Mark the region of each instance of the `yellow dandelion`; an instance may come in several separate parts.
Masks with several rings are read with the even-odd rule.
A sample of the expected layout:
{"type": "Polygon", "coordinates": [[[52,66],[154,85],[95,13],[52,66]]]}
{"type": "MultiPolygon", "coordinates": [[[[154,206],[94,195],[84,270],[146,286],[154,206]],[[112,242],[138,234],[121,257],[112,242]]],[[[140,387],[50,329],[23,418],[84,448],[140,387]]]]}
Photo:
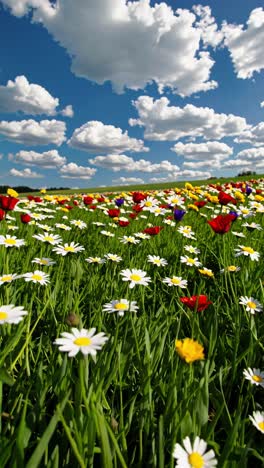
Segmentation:
{"type": "Polygon", "coordinates": [[[182,340],[175,340],[175,346],[176,350],[180,357],[188,363],[191,363],[197,360],[202,360],[205,358],[203,346],[198,342],[190,338],[186,338],[182,340]]]}

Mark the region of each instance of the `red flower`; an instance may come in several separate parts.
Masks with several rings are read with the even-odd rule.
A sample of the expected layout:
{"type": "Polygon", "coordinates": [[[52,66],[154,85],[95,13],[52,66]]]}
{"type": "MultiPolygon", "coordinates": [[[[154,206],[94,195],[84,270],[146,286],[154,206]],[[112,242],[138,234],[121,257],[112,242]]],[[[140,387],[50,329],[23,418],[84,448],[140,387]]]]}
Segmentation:
{"type": "Polygon", "coordinates": [[[73,204],[76,206],[80,205],[78,204],[80,203],[76,200],[73,200],[73,204]]]}
{"type": "Polygon", "coordinates": [[[132,210],[136,212],[137,213],[141,211],[142,211],[143,208],[138,204],[134,205],[133,204],[132,210]]]}
{"type": "Polygon", "coordinates": [[[20,217],[22,223],[26,224],[30,222],[31,220],[31,216],[28,214],[21,214],[20,217]]]}
{"type": "Polygon", "coordinates": [[[104,203],[105,202],[105,198],[101,196],[102,197],[98,197],[98,199],[97,199],[99,203],[104,203]]]}
{"type": "Polygon", "coordinates": [[[119,216],[120,214],[120,210],[118,209],[109,209],[108,212],[109,217],[114,218],[119,216]]]}
{"type": "Polygon", "coordinates": [[[4,219],[5,217],[5,211],[1,209],[0,210],[0,221],[4,219]]]}
{"type": "Polygon", "coordinates": [[[19,199],[14,197],[1,195],[0,198],[0,204],[3,209],[7,211],[11,211],[14,210],[15,207],[19,200],[19,199]]]}
{"type": "Polygon", "coordinates": [[[197,310],[197,312],[200,312],[206,309],[212,302],[208,300],[207,296],[205,295],[200,295],[198,296],[184,297],[180,298],[180,301],[192,310],[197,310]]]}
{"type": "Polygon", "coordinates": [[[89,205],[92,204],[94,199],[93,198],[93,197],[88,196],[84,196],[83,198],[83,202],[85,205],[89,205]]]}
{"type": "Polygon", "coordinates": [[[128,226],[130,223],[129,221],[124,221],[120,220],[122,221],[119,220],[119,226],[124,227],[128,226]]]}
{"type": "Polygon", "coordinates": [[[218,195],[218,199],[220,204],[223,205],[227,205],[229,203],[237,204],[237,200],[228,194],[222,191],[220,191],[218,195]]]}
{"type": "Polygon", "coordinates": [[[154,227],[146,228],[143,232],[150,235],[156,235],[160,232],[163,227],[157,226],[154,227]]]}
{"type": "Polygon", "coordinates": [[[228,214],[224,215],[219,215],[215,218],[207,222],[216,233],[223,234],[227,233],[230,230],[232,221],[236,220],[236,216],[231,214],[228,214]]]}
{"type": "Polygon", "coordinates": [[[138,204],[139,203],[146,198],[146,195],[140,192],[133,192],[132,196],[134,203],[138,204]]]}
{"type": "Polygon", "coordinates": [[[205,206],[207,202],[205,201],[195,201],[194,204],[196,206],[199,208],[201,208],[205,206]]]}
{"type": "Polygon", "coordinates": [[[33,201],[38,203],[42,202],[42,198],[41,198],[37,196],[36,197],[31,195],[28,195],[27,197],[29,201],[33,201]]]}
{"type": "Polygon", "coordinates": [[[129,218],[134,219],[138,216],[137,215],[136,213],[130,213],[129,216],[129,218]]]}
{"type": "Polygon", "coordinates": [[[91,205],[90,204],[89,209],[95,210],[97,207],[96,205],[91,205]]]}

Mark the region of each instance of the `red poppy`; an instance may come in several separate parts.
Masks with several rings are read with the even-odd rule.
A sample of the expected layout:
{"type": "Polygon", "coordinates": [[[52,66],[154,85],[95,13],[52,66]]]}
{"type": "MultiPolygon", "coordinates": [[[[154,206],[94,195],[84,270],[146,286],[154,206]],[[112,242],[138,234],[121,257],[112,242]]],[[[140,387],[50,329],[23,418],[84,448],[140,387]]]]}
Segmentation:
{"type": "Polygon", "coordinates": [[[120,214],[120,210],[118,209],[109,209],[108,212],[109,217],[114,218],[119,216],[120,214]]]}
{"type": "Polygon", "coordinates": [[[97,207],[96,205],[89,205],[89,209],[95,210],[97,207]]]}
{"type": "Polygon", "coordinates": [[[84,196],[83,198],[83,202],[85,205],[89,205],[92,204],[94,200],[93,197],[88,196],[84,196]]]}
{"type": "Polygon", "coordinates": [[[122,221],[119,220],[119,226],[124,227],[128,226],[130,223],[129,221],[124,221],[120,220],[122,221]]]}
{"type": "Polygon", "coordinates": [[[42,202],[42,198],[41,198],[37,196],[36,197],[32,195],[28,195],[27,197],[29,201],[33,201],[37,203],[38,203],[42,202]]]}
{"type": "Polygon", "coordinates": [[[31,216],[28,214],[21,214],[20,217],[22,223],[26,224],[30,222],[31,220],[31,216]]]}
{"type": "Polygon", "coordinates": [[[196,206],[199,208],[201,208],[205,206],[207,202],[205,201],[195,201],[194,204],[196,206]]]}
{"type": "Polygon", "coordinates": [[[215,218],[206,222],[212,227],[213,231],[219,234],[224,234],[228,232],[230,230],[232,221],[236,220],[236,216],[232,214],[228,214],[224,215],[219,215],[215,218]]]}
{"type": "Polygon", "coordinates": [[[222,191],[220,191],[218,195],[218,199],[220,204],[223,205],[227,205],[229,203],[237,204],[237,200],[228,194],[222,191]]]}
{"type": "Polygon", "coordinates": [[[80,203],[76,200],[73,200],[73,204],[76,206],[80,205],[78,204],[80,203]]]}
{"type": "Polygon", "coordinates": [[[4,219],[5,217],[5,211],[1,209],[0,210],[0,221],[4,219]]]}
{"type": "Polygon", "coordinates": [[[105,202],[105,198],[101,196],[102,197],[98,197],[98,199],[97,199],[99,203],[104,203],[105,202]]]}
{"type": "Polygon", "coordinates": [[[138,204],[139,203],[146,198],[146,195],[140,192],[133,192],[132,196],[134,203],[138,204]]]}
{"type": "Polygon", "coordinates": [[[11,211],[14,210],[15,207],[19,200],[19,199],[14,197],[1,195],[0,198],[0,204],[3,209],[7,211],[11,211]]]}
{"type": "Polygon", "coordinates": [[[141,211],[142,211],[143,208],[138,204],[134,205],[133,204],[132,210],[136,212],[137,213],[141,211]]]}
{"type": "Polygon", "coordinates": [[[200,295],[198,296],[184,297],[180,298],[180,301],[192,310],[197,310],[197,312],[200,312],[206,309],[212,302],[209,300],[208,299],[206,295],[200,295]]]}
{"type": "Polygon", "coordinates": [[[156,235],[160,232],[163,227],[157,226],[154,227],[146,228],[143,232],[150,235],[156,235]]]}
{"type": "Polygon", "coordinates": [[[130,213],[129,216],[129,218],[134,219],[137,217],[137,213],[130,213]]]}

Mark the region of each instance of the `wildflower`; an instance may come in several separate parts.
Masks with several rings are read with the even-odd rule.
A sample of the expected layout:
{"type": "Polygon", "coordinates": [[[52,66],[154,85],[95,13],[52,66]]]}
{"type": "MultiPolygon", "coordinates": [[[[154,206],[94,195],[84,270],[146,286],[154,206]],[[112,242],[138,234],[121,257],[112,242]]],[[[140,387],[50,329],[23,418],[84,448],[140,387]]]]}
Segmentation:
{"type": "Polygon", "coordinates": [[[15,274],[8,274],[0,276],[0,285],[6,283],[10,283],[14,280],[18,278],[19,278],[19,276],[15,274]]]}
{"type": "Polygon", "coordinates": [[[130,287],[130,289],[134,288],[135,285],[142,285],[147,286],[148,284],[151,280],[151,278],[146,276],[147,273],[139,269],[135,269],[129,270],[130,269],[125,269],[119,273],[123,276],[122,280],[125,281],[130,281],[129,289],[130,287]]]}
{"type": "Polygon", "coordinates": [[[245,378],[250,381],[253,385],[260,386],[264,388],[264,372],[259,369],[253,368],[254,369],[249,368],[248,369],[244,369],[243,373],[245,378]]]}
{"type": "Polygon", "coordinates": [[[237,272],[241,270],[241,268],[237,266],[233,265],[231,265],[225,268],[226,269],[222,269],[221,268],[220,273],[223,273],[227,271],[230,272],[237,272]]]}
{"type": "Polygon", "coordinates": [[[121,243],[126,244],[136,244],[140,242],[141,241],[137,239],[133,236],[124,236],[121,238],[119,238],[121,242],[121,243]]]}
{"type": "Polygon", "coordinates": [[[15,305],[0,305],[0,325],[5,324],[3,323],[15,324],[19,323],[23,318],[23,316],[27,315],[29,313],[23,309],[25,308],[20,306],[18,307],[13,306],[15,305]]]}
{"type": "Polygon", "coordinates": [[[169,263],[165,259],[160,257],[161,256],[156,256],[148,255],[148,262],[159,267],[161,266],[165,266],[169,263]]]}
{"type": "Polygon", "coordinates": [[[242,296],[240,299],[239,304],[246,306],[246,311],[247,311],[254,315],[256,311],[257,312],[262,312],[263,310],[263,308],[259,301],[258,301],[252,297],[242,296]]]}
{"type": "Polygon", "coordinates": [[[0,195],[0,206],[3,210],[8,211],[13,211],[16,205],[19,201],[19,199],[15,197],[9,196],[0,195]]]}
{"type": "Polygon", "coordinates": [[[31,221],[31,216],[28,214],[21,214],[20,217],[22,223],[27,224],[31,221]]]}
{"type": "Polygon", "coordinates": [[[181,263],[184,263],[189,266],[194,266],[198,267],[202,265],[201,262],[199,262],[197,257],[193,258],[186,256],[181,256],[180,259],[181,263]]]}
{"type": "Polygon", "coordinates": [[[176,230],[180,233],[185,237],[187,238],[194,239],[195,239],[194,234],[194,232],[192,231],[190,226],[181,226],[176,230]]]}
{"type": "Polygon", "coordinates": [[[253,223],[246,223],[242,224],[242,227],[245,227],[250,231],[257,229],[258,230],[262,230],[262,228],[259,224],[255,223],[251,222],[253,223]]]}
{"type": "Polygon", "coordinates": [[[2,221],[5,217],[5,211],[0,208],[0,221],[2,221]]]}
{"type": "Polygon", "coordinates": [[[66,231],[69,230],[71,230],[71,227],[66,225],[66,224],[61,223],[57,223],[56,222],[55,227],[66,231]]]}
{"type": "Polygon", "coordinates": [[[104,312],[106,312],[110,313],[117,312],[118,316],[123,316],[125,312],[129,311],[132,312],[137,312],[138,307],[136,302],[134,301],[129,301],[125,299],[122,299],[118,300],[114,300],[109,303],[104,304],[103,309],[104,312]]]}
{"type": "Polygon", "coordinates": [[[204,267],[205,268],[201,269],[198,270],[200,274],[204,275],[202,276],[214,277],[214,274],[212,270],[204,267]]]}
{"type": "Polygon", "coordinates": [[[87,225],[84,221],[80,220],[74,220],[70,221],[70,223],[71,224],[77,227],[82,230],[83,228],[84,230],[87,226],[87,225]]]}
{"type": "Polygon", "coordinates": [[[56,261],[51,260],[53,259],[47,258],[35,258],[32,260],[32,264],[33,263],[39,264],[45,266],[50,266],[56,264],[56,261]]]}
{"type": "Polygon", "coordinates": [[[140,205],[143,209],[143,211],[147,211],[154,206],[158,205],[158,200],[157,200],[153,197],[147,196],[147,198],[146,199],[141,201],[140,204],[140,205]]]}
{"type": "Polygon", "coordinates": [[[202,360],[205,358],[204,353],[204,349],[202,345],[198,342],[190,338],[186,338],[182,340],[176,340],[175,343],[175,347],[177,352],[181,358],[185,360],[185,362],[190,363],[191,363],[197,360],[202,360]]]}
{"type": "Polygon", "coordinates": [[[181,221],[181,220],[186,213],[186,211],[178,209],[176,209],[173,211],[174,219],[177,221],[181,221]]]}
{"type": "Polygon", "coordinates": [[[144,240],[149,239],[150,239],[150,236],[143,232],[139,232],[141,233],[135,233],[134,236],[139,238],[140,239],[144,240]]]}
{"type": "Polygon", "coordinates": [[[167,277],[161,281],[164,283],[169,285],[167,286],[176,286],[182,288],[186,288],[188,283],[187,284],[187,280],[183,280],[182,277],[173,276],[172,278],[168,277],[167,277]]]}
{"type": "Polygon", "coordinates": [[[260,256],[259,252],[255,251],[254,250],[254,249],[248,246],[239,245],[239,248],[234,251],[238,253],[236,253],[235,256],[236,257],[243,255],[245,256],[249,256],[251,260],[256,261],[258,261],[260,256]]]}
{"type": "Polygon", "coordinates": [[[7,190],[7,195],[9,195],[11,197],[18,197],[19,193],[14,190],[15,189],[9,188],[7,190]]]}
{"type": "Polygon", "coordinates": [[[28,282],[32,281],[34,283],[38,283],[42,285],[45,285],[50,282],[49,279],[49,275],[41,271],[37,270],[36,270],[33,272],[26,273],[22,275],[27,283],[28,282]]]}
{"type": "Polygon", "coordinates": [[[5,245],[6,248],[11,247],[18,247],[18,248],[26,244],[24,239],[17,239],[17,237],[15,236],[11,236],[7,234],[6,236],[0,235],[0,245],[5,245]]]}
{"type": "Polygon", "coordinates": [[[96,356],[97,351],[101,349],[108,339],[108,337],[102,332],[95,335],[96,329],[92,328],[89,330],[83,329],[79,330],[76,328],[72,328],[72,333],[65,332],[61,333],[61,338],[57,338],[54,343],[59,346],[59,350],[63,352],[67,352],[69,357],[73,357],[77,355],[80,350],[83,355],[89,355],[96,356]]]}
{"type": "Polygon", "coordinates": [[[208,299],[206,295],[197,295],[199,296],[184,297],[180,298],[180,301],[192,310],[197,310],[197,312],[200,312],[206,309],[212,302],[209,300],[208,299]]]}
{"type": "Polygon", "coordinates": [[[159,226],[153,226],[155,227],[151,227],[144,229],[144,231],[143,232],[147,234],[152,236],[155,235],[159,234],[159,232],[164,228],[159,226]]]}
{"type": "Polygon", "coordinates": [[[102,264],[106,262],[106,260],[100,257],[89,257],[86,259],[84,260],[87,261],[89,263],[102,264]]]}
{"type": "Polygon", "coordinates": [[[114,237],[114,234],[112,232],[103,230],[101,231],[100,232],[100,233],[108,237],[114,237]]]}
{"type": "Polygon", "coordinates": [[[119,263],[121,260],[122,262],[122,257],[118,256],[117,254],[113,254],[109,253],[110,254],[106,254],[105,257],[107,260],[111,260],[111,261],[119,263]]]}
{"type": "Polygon", "coordinates": [[[189,253],[196,254],[196,255],[200,253],[200,250],[197,248],[191,245],[186,245],[185,247],[184,245],[184,250],[188,251],[189,253]]]}
{"type": "Polygon", "coordinates": [[[123,205],[125,200],[123,199],[125,198],[117,198],[116,200],[115,198],[115,203],[117,207],[119,207],[123,205]]]}
{"type": "Polygon", "coordinates": [[[177,459],[176,467],[181,468],[212,468],[216,466],[217,462],[214,451],[210,450],[206,453],[207,443],[202,439],[197,436],[194,441],[193,445],[192,445],[189,437],[187,437],[183,440],[183,444],[184,448],[179,444],[175,444],[173,453],[173,457],[177,459]]]}
{"type": "Polygon", "coordinates": [[[34,238],[35,238],[40,241],[45,243],[45,242],[50,244],[53,245],[59,244],[62,240],[62,239],[59,235],[55,235],[51,233],[47,232],[42,233],[44,234],[38,234],[31,236],[34,238]]]}
{"type": "Polygon", "coordinates": [[[215,233],[221,234],[225,234],[229,231],[231,227],[232,221],[234,221],[234,215],[227,214],[225,215],[219,215],[215,218],[207,222],[211,227],[215,233]]]}
{"type": "Polygon", "coordinates": [[[69,253],[76,253],[85,250],[83,246],[79,245],[78,243],[76,244],[73,242],[69,243],[71,244],[66,243],[63,245],[59,245],[51,250],[53,251],[60,255],[65,256],[69,253]]]}
{"type": "Polygon", "coordinates": [[[249,416],[249,418],[253,424],[258,430],[264,434],[264,412],[256,411],[257,412],[253,412],[253,416],[249,416]]]}
{"type": "Polygon", "coordinates": [[[237,200],[228,194],[222,191],[220,191],[218,195],[218,199],[220,204],[222,205],[226,205],[230,203],[236,204],[237,202],[237,200]]]}
{"type": "Polygon", "coordinates": [[[245,238],[246,237],[242,232],[232,231],[233,232],[231,233],[237,237],[245,238]]]}

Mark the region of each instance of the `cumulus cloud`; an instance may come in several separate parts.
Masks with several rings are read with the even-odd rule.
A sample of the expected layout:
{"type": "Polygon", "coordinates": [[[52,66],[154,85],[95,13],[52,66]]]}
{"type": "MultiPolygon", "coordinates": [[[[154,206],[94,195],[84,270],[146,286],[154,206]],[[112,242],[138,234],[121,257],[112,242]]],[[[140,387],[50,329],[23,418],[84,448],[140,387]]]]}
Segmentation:
{"type": "Polygon", "coordinates": [[[0,121],[0,134],[4,136],[7,140],[28,145],[43,145],[54,144],[59,146],[66,140],[65,136],[66,126],[64,122],[55,120],[41,120],[40,122],[30,119],[31,120],[11,121],[0,121]]]}
{"type": "Polygon", "coordinates": [[[123,185],[136,184],[144,184],[144,180],[140,178],[134,177],[123,177],[122,175],[122,177],[112,180],[113,184],[123,185]]]}
{"type": "Polygon", "coordinates": [[[188,160],[193,159],[201,161],[207,161],[212,159],[216,159],[220,158],[225,159],[229,157],[233,152],[233,148],[224,143],[216,141],[208,141],[201,143],[187,143],[185,144],[181,142],[176,143],[171,149],[175,153],[180,156],[184,156],[184,158],[188,160]]]}
{"type": "Polygon", "coordinates": [[[195,13],[185,9],[174,10],[164,2],[157,3],[152,6],[150,0],[127,1],[121,0],[62,0],[55,3],[48,0],[1,0],[15,16],[27,15],[33,8],[33,21],[40,21],[58,43],[66,49],[72,60],[72,70],[76,75],[102,84],[110,80],[116,92],[121,93],[125,87],[136,90],[145,88],[148,83],[155,82],[162,93],[164,87],[168,87],[182,96],[187,96],[197,92],[214,89],[218,84],[209,78],[214,62],[208,51],[204,50],[207,46],[220,44],[221,36],[209,9],[204,7],[196,8],[195,13]]]}
{"type": "Polygon", "coordinates": [[[184,170],[183,170],[176,172],[169,175],[165,177],[155,177],[150,179],[150,182],[155,183],[160,183],[174,181],[181,179],[206,179],[210,177],[211,173],[207,171],[184,170]]]}
{"type": "Polygon", "coordinates": [[[235,140],[235,142],[240,143],[246,143],[251,144],[256,147],[264,145],[264,122],[259,122],[256,126],[252,126],[247,130],[243,131],[235,140]]]}
{"type": "Polygon", "coordinates": [[[44,176],[40,174],[32,171],[30,168],[26,168],[22,170],[18,170],[14,168],[12,168],[9,173],[9,175],[16,177],[27,178],[41,178],[44,176]]]}
{"type": "Polygon", "coordinates": [[[63,178],[67,178],[71,179],[75,178],[80,179],[84,179],[88,180],[92,178],[92,177],[97,171],[97,169],[88,167],[80,166],[79,166],[75,163],[70,163],[63,165],[59,170],[60,176],[63,178]]]}
{"type": "Polygon", "coordinates": [[[234,167],[247,166],[254,170],[254,168],[263,167],[264,157],[264,147],[259,147],[257,148],[251,148],[245,149],[239,152],[234,159],[229,160],[224,162],[223,167],[227,167],[231,168],[234,167]]]}
{"type": "Polygon", "coordinates": [[[136,160],[123,154],[110,154],[105,156],[97,156],[93,159],[89,159],[90,164],[117,172],[122,170],[128,172],[137,171],[149,173],[169,172],[174,170],[174,171],[179,169],[178,165],[174,165],[169,161],[165,160],[158,163],[153,163],[144,159],[136,160]]]}
{"type": "Polygon", "coordinates": [[[260,107],[263,108],[264,106],[264,102],[263,100],[260,104],[260,107]]]}
{"type": "Polygon", "coordinates": [[[50,168],[50,169],[64,165],[67,162],[66,157],[60,156],[57,150],[52,150],[41,153],[33,151],[27,151],[21,150],[13,156],[8,158],[18,163],[35,166],[39,166],[45,168],[50,168]]]}
{"type": "Polygon", "coordinates": [[[66,117],[70,117],[70,118],[74,116],[74,113],[72,105],[68,105],[59,113],[62,115],[66,117]]]}
{"type": "Polygon", "coordinates": [[[260,72],[264,67],[264,56],[263,52],[264,34],[264,12],[263,8],[257,8],[252,10],[249,16],[246,27],[243,25],[231,24],[223,23],[222,31],[225,37],[224,43],[228,47],[237,77],[243,79],[251,78],[255,72],[260,72]]]}
{"type": "MultiPolygon", "coordinates": [[[[37,84],[30,83],[26,77],[22,75],[23,76],[17,76],[14,81],[10,80],[7,82],[6,86],[0,86],[0,112],[5,112],[9,113],[22,112],[25,114],[37,115],[44,114],[51,116],[57,115],[57,108],[59,105],[59,99],[54,97],[43,87],[37,84]]],[[[70,105],[61,111],[62,115],[71,117],[70,113],[74,113],[70,105]]]]}
{"type": "Polygon", "coordinates": [[[220,139],[226,136],[240,135],[242,131],[251,128],[243,117],[236,116],[232,114],[216,113],[213,108],[203,107],[197,107],[189,103],[183,108],[169,105],[170,101],[165,97],[155,100],[149,96],[140,96],[133,104],[137,110],[139,117],[138,119],[130,119],[129,122],[131,126],[139,125],[145,127],[145,138],[149,140],[167,141],[165,140],[174,141],[186,137],[203,137],[206,139],[220,139]]]}
{"type": "Polygon", "coordinates": [[[108,152],[120,154],[124,151],[139,152],[145,152],[150,150],[144,146],[144,141],[129,137],[127,131],[123,133],[121,128],[110,125],[106,125],[99,121],[89,121],[79,128],[75,129],[73,135],[67,143],[72,147],[92,153],[108,153],[108,152]]]}

